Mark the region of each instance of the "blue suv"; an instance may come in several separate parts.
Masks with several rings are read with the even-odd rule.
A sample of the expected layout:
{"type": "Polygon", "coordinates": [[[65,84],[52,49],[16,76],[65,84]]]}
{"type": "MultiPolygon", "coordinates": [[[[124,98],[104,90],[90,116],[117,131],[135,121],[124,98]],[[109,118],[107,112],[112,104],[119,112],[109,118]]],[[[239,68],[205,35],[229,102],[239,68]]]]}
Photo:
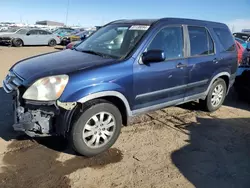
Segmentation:
{"type": "Polygon", "coordinates": [[[157,20],[119,20],[110,23],[101,28],[74,49],[40,55],[17,62],[10,70],[3,83],[5,91],[14,95],[14,106],[15,122],[13,126],[16,131],[22,131],[31,136],[62,135],[69,139],[72,146],[77,152],[88,157],[96,155],[110,148],[118,138],[122,125],[127,125],[129,117],[155,110],[196,100],[200,101],[209,112],[215,111],[221,106],[227,94],[235,79],[237,67],[237,54],[233,37],[226,24],[198,20],[171,18],[164,18],[157,20]]]}

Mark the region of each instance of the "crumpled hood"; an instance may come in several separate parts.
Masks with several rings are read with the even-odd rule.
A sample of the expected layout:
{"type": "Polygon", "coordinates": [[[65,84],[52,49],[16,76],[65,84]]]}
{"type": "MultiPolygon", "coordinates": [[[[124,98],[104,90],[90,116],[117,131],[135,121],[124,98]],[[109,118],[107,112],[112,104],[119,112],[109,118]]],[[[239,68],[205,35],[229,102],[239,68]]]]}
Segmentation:
{"type": "Polygon", "coordinates": [[[24,79],[26,83],[31,83],[38,79],[43,77],[55,75],[66,74],[79,70],[101,66],[115,62],[117,60],[109,59],[94,55],[76,51],[74,50],[64,50],[59,52],[54,52],[40,55],[25,59],[16,63],[11,69],[17,74],[24,79]]]}

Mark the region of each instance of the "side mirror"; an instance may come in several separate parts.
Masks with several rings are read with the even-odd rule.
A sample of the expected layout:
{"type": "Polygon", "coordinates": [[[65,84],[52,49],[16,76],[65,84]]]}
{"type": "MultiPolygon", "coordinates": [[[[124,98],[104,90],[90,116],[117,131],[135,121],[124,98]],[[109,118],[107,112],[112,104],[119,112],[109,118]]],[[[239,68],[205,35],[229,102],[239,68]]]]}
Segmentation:
{"type": "Polygon", "coordinates": [[[250,51],[250,42],[248,42],[247,45],[246,49],[248,50],[246,51],[250,51]]]}
{"type": "Polygon", "coordinates": [[[146,64],[147,63],[161,62],[165,60],[166,57],[165,56],[164,52],[161,50],[150,50],[148,51],[143,53],[142,56],[142,62],[146,64]]]}
{"type": "Polygon", "coordinates": [[[29,33],[25,34],[28,36],[31,34],[29,33]]]}

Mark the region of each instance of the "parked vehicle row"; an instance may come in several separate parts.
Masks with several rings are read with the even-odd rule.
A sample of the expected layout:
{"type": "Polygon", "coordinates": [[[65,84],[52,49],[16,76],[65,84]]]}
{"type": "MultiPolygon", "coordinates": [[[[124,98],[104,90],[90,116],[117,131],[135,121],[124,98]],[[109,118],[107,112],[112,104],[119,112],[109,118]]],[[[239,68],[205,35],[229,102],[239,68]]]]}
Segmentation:
{"type": "Polygon", "coordinates": [[[233,33],[234,37],[241,39],[248,42],[250,41],[250,33],[245,33],[247,32],[243,33],[245,32],[235,32],[237,33],[233,33]]]}
{"type": "Polygon", "coordinates": [[[60,28],[56,30],[52,33],[48,31],[42,30],[44,29],[30,28],[23,28],[15,27],[9,29],[4,32],[0,32],[0,44],[11,45],[18,47],[25,45],[45,45],[54,46],[58,44],[66,45],[71,42],[83,40],[87,37],[92,33],[95,31],[93,30],[83,31],[70,28],[60,28]]]}
{"type": "Polygon", "coordinates": [[[0,43],[9,44],[18,47],[25,45],[45,45],[54,46],[61,43],[60,38],[57,37],[57,35],[55,35],[47,31],[38,29],[20,28],[22,29],[16,28],[14,28],[2,33],[0,33],[0,43]]]}
{"type": "Polygon", "coordinates": [[[200,101],[204,108],[211,112],[220,108],[229,90],[234,82],[238,65],[237,58],[236,44],[228,27],[224,24],[214,22],[186,19],[165,18],[157,20],[150,19],[138,20],[123,20],[111,22],[94,33],[83,42],[79,43],[73,50],[66,50],[37,56],[20,61],[11,68],[3,83],[5,91],[14,95],[14,104],[15,123],[13,126],[16,131],[22,131],[31,136],[62,135],[69,139],[72,146],[78,153],[90,157],[98,154],[110,148],[118,138],[122,125],[126,125],[130,117],[151,111],[196,100],[200,101]]]}
{"type": "Polygon", "coordinates": [[[62,36],[61,43],[63,45],[67,45],[72,42],[78,41],[82,41],[94,32],[94,30],[90,30],[86,31],[82,31],[74,34],[70,34],[63,37],[62,36]]]}

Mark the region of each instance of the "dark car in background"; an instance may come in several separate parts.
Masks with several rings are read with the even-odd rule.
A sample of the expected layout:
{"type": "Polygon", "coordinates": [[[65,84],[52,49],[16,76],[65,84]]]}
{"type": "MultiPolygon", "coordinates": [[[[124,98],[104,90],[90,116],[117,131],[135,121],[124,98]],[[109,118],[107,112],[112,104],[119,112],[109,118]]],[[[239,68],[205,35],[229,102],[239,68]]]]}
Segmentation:
{"type": "Polygon", "coordinates": [[[20,61],[11,68],[3,83],[4,90],[8,93],[12,93],[14,101],[15,124],[13,126],[15,130],[22,131],[31,136],[61,135],[69,139],[73,149],[85,156],[94,156],[110,148],[116,141],[120,133],[122,125],[127,125],[130,117],[171,106],[182,104],[187,102],[199,100],[206,110],[211,112],[220,108],[235,79],[237,67],[237,54],[235,41],[228,27],[221,23],[197,20],[172,18],[157,19],[123,20],[115,21],[102,27],[72,50],[65,50],[37,56],[20,61]]]}
{"type": "Polygon", "coordinates": [[[62,36],[61,43],[63,45],[67,45],[72,42],[78,41],[82,41],[94,32],[93,30],[90,30],[86,31],[82,31],[72,34],[67,35],[63,37],[62,36]]]}
{"type": "Polygon", "coordinates": [[[70,43],[66,45],[64,49],[73,49],[74,48],[82,42],[83,41],[76,41],[74,42],[70,42],[70,43]]]}
{"type": "Polygon", "coordinates": [[[250,41],[250,33],[246,33],[245,31],[245,33],[241,32],[235,32],[237,33],[233,33],[233,36],[236,38],[238,38],[248,42],[250,41]]]}

